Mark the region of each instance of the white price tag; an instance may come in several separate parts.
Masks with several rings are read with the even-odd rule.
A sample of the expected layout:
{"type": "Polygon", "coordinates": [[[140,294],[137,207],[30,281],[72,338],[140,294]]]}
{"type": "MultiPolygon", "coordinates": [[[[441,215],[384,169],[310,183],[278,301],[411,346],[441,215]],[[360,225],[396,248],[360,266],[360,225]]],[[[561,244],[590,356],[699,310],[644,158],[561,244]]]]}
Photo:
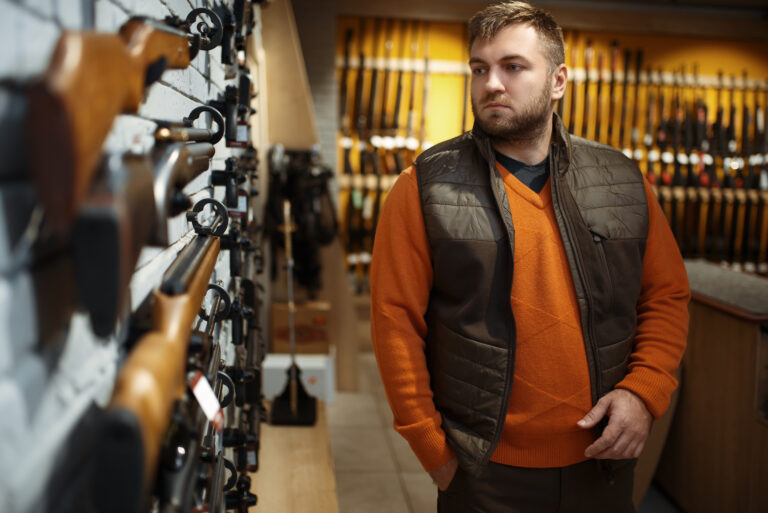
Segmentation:
{"type": "Polygon", "coordinates": [[[347,264],[351,266],[357,265],[359,261],[359,257],[357,253],[351,253],[347,255],[347,264]]]}
{"type": "Polygon", "coordinates": [[[695,166],[699,164],[700,161],[698,153],[693,153],[689,155],[689,160],[691,164],[695,166]]]}
{"type": "Polygon", "coordinates": [[[406,139],[405,144],[406,148],[413,151],[417,150],[419,146],[419,140],[413,137],[410,137],[406,139]]]}
{"type": "Polygon", "coordinates": [[[631,149],[629,148],[624,148],[622,151],[622,152],[627,158],[632,159],[633,157],[633,153],[631,149]]]}
{"type": "Polygon", "coordinates": [[[377,176],[372,174],[367,174],[369,175],[365,175],[365,185],[367,190],[376,190],[378,187],[378,180],[377,176]]]}
{"type": "Polygon", "coordinates": [[[354,174],[352,180],[353,188],[358,189],[362,189],[364,184],[364,177],[362,174],[358,173],[359,174],[354,174]]]}
{"type": "Polygon", "coordinates": [[[634,150],[634,160],[639,161],[643,160],[644,156],[644,153],[642,149],[638,148],[634,150]]]}
{"type": "Polygon", "coordinates": [[[370,139],[371,144],[376,148],[380,147],[382,144],[382,140],[381,136],[377,135],[373,135],[370,139]]]}
{"type": "Polygon", "coordinates": [[[682,165],[687,165],[689,161],[688,155],[684,153],[678,153],[677,156],[677,162],[682,165]]]}
{"type": "Polygon", "coordinates": [[[670,152],[663,152],[661,156],[662,163],[663,162],[667,164],[670,164],[674,162],[674,155],[670,152]]]}
{"type": "Polygon", "coordinates": [[[367,252],[365,252],[360,254],[360,262],[363,264],[369,264],[371,261],[371,254],[367,252]]]}
{"type": "Polygon", "coordinates": [[[347,149],[351,149],[353,146],[353,141],[351,138],[347,137],[342,137],[339,143],[342,148],[347,149]]]}
{"type": "Polygon", "coordinates": [[[209,421],[217,432],[221,433],[223,429],[224,417],[220,404],[210,384],[201,371],[196,371],[190,383],[190,387],[201,408],[209,421]]]}
{"type": "Polygon", "coordinates": [[[649,151],[649,160],[652,162],[657,162],[660,158],[660,154],[658,150],[654,149],[653,149],[649,151]]]}

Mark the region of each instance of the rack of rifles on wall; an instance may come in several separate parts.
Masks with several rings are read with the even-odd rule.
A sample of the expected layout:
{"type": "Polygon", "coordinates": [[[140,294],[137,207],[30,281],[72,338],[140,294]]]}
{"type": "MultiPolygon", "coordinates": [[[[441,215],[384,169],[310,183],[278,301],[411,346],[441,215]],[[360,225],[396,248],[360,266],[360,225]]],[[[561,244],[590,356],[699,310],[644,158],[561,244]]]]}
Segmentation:
{"type": "MultiPolygon", "coordinates": [[[[739,76],[718,72],[717,76],[700,76],[696,63],[667,69],[643,62],[643,50],[622,49],[613,41],[607,54],[596,50],[589,38],[581,45],[576,45],[577,33],[566,34],[569,73],[569,87],[556,109],[570,133],[614,146],[635,160],[653,187],[685,258],[704,258],[741,271],[768,275],[768,132],[765,126],[765,109],[768,102],[768,81],[748,76],[746,70],[739,76]]],[[[469,68],[466,63],[429,60],[429,23],[403,20],[360,19],[357,25],[343,27],[343,54],[336,59],[339,76],[339,170],[340,200],[350,282],[359,294],[368,290],[367,275],[380,205],[398,174],[412,163],[416,156],[432,144],[426,138],[429,102],[439,91],[430,92],[430,75],[453,73],[461,76],[463,104],[455,107],[462,112],[459,133],[468,127],[469,68]]],[[[467,47],[465,35],[458,48],[467,47]]]]}

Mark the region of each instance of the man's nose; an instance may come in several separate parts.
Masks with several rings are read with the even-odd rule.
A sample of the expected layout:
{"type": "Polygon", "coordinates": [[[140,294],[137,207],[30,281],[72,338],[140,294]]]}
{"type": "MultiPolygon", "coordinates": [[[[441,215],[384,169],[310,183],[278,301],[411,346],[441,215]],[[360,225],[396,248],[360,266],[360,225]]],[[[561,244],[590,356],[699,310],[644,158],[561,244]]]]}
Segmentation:
{"type": "Polygon", "coordinates": [[[487,92],[504,92],[504,86],[498,73],[499,72],[492,68],[488,70],[486,83],[485,86],[487,92]]]}

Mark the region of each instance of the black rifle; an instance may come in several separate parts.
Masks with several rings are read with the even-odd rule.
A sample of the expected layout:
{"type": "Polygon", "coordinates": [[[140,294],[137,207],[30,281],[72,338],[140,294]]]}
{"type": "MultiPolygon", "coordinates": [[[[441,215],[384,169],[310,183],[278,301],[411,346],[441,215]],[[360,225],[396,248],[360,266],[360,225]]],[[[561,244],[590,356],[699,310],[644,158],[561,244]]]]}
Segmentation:
{"type": "Polygon", "coordinates": [[[674,168],[672,180],[671,216],[670,225],[681,250],[683,246],[683,235],[685,196],[685,185],[683,175],[682,166],[686,164],[687,158],[683,152],[683,133],[685,115],[683,103],[681,98],[682,92],[682,71],[675,71],[674,116],[672,133],[674,160],[674,168]]]}
{"type": "Polygon", "coordinates": [[[595,120],[595,140],[602,142],[601,126],[602,110],[602,99],[601,94],[603,79],[603,62],[604,56],[602,52],[599,52],[597,60],[597,69],[598,73],[597,78],[596,105],[595,120]]]}
{"type": "Polygon", "coordinates": [[[656,139],[660,154],[660,175],[659,200],[668,222],[671,222],[671,197],[672,175],[669,170],[669,165],[673,163],[675,157],[673,153],[669,151],[669,139],[670,117],[663,80],[663,70],[659,68],[659,76],[660,78],[658,91],[659,99],[659,118],[656,139]]]}
{"type": "Polygon", "coordinates": [[[584,89],[584,101],[581,131],[582,137],[589,138],[589,127],[590,105],[591,96],[590,95],[590,70],[592,66],[592,60],[593,52],[591,40],[589,38],[586,43],[584,61],[584,70],[585,74],[584,89]]]}
{"type": "MultiPolygon", "coordinates": [[[[653,138],[654,116],[656,108],[655,103],[655,97],[652,89],[649,84],[646,91],[647,96],[646,126],[643,141],[646,148],[646,178],[648,182],[652,187],[655,192],[658,184],[658,179],[654,168],[657,158],[657,154],[652,151],[653,147],[653,138]]],[[[651,72],[649,69],[648,76],[651,77],[651,72]]]]}
{"type": "Polygon", "coordinates": [[[636,53],[635,72],[634,83],[634,94],[632,120],[631,137],[631,146],[633,153],[632,158],[635,158],[635,160],[640,161],[642,157],[637,154],[642,152],[640,151],[639,118],[639,101],[640,79],[643,58],[643,54],[642,50],[637,50],[636,53]]]}
{"type": "Polygon", "coordinates": [[[622,90],[621,111],[619,129],[619,143],[626,152],[629,146],[625,138],[626,129],[625,131],[627,112],[627,102],[629,82],[629,68],[631,56],[631,51],[626,48],[624,55],[623,83],[622,90]]]}
{"type": "Polygon", "coordinates": [[[347,115],[348,93],[348,79],[350,68],[350,58],[351,44],[354,33],[352,28],[346,30],[345,34],[344,55],[343,67],[342,67],[340,87],[340,96],[339,127],[344,137],[349,137],[350,133],[350,121],[347,115]]]}
{"type": "Polygon", "coordinates": [[[164,247],[168,245],[167,220],[187,210],[192,204],[182,191],[184,186],[209,167],[210,159],[214,153],[214,144],[222,138],[223,122],[221,115],[210,107],[204,106],[196,108],[180,123],[157,121],[156,144],[150,155],[125,154],[118,161],[106,158],[88,194],[82,201],[73,225],[72,238],[72,252],[75,276],[80,300],[88,312],[94,333],[103,337],[112,332],[128,297],[129,283],[141,250],[148,245],[164,247]],[[194,128],[191,123],[204,113],[211,114],[218,129],[194,128]]]}
{"type": "Polygon", "coordinates": [[[616,74],[619,56],[619,46],[617,41],[613,41],[611,44],[610,65],[609,101],[609,105],[607,129],[607,144],[613,145],[613,131],[615,112],[615,105],[616,101],[615,96],[616,74]]]}

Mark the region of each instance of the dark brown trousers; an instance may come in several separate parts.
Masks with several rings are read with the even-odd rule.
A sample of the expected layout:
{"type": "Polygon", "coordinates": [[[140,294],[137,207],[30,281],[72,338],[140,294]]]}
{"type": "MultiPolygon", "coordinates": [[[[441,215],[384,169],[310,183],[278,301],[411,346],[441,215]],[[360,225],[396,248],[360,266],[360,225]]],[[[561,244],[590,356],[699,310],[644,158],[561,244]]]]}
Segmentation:
{"type": "Polygon", "coordinates": [[[588,460],[582,463],[560,468],[525,468],[489,463],[479,476],[472,476],[459,469],[445,492],[438,491],[437,513],[635,513],[632,498],[635,460],[624,460],[606,461],[588,460]]]}

